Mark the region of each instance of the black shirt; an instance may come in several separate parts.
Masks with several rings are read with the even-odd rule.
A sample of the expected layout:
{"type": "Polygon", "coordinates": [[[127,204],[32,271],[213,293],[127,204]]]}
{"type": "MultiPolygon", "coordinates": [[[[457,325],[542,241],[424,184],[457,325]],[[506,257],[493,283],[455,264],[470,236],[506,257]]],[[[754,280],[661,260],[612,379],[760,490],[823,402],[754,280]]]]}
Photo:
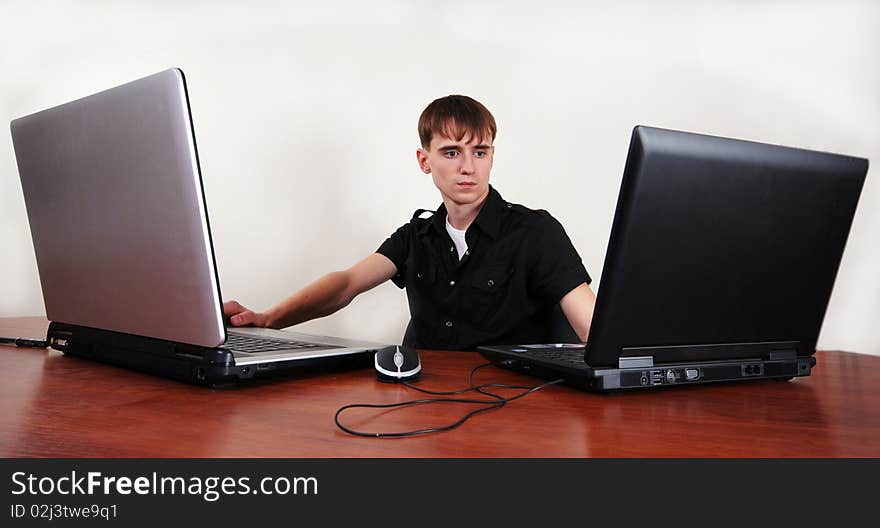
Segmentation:
{"type": "Polygon", "coordinates": [[[466,232],[467,251],[461,260],[445,227],[447,214],[443,204],[429,217],[421,218],[431,211],[417,210],[411,221],[394,232],[376,251],[395,263],[398,272],[392,280],[399,288],[406,288],[412,318],[403,343],[421,348],[462,350],[488,344],[506,344],[580,341],[559,307],[560,300],[574,288],[591,280],[578,254],[560,223],[545,210],[532,210],[520,205],[507,203],[492,186],[479,213],[466,232]]]}

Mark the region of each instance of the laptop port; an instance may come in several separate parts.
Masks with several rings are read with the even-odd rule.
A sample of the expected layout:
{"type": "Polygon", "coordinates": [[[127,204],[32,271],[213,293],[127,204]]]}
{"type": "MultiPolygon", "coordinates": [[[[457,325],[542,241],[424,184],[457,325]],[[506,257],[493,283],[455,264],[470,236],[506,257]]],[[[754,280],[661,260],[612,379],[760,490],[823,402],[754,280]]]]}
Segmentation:
{"type": "Polygon", "coordinates": [[[742,366],[742,377],[758,376],[762,374],[762,364],[748,364],[742,366]]]}
{"type": "Polygon", "coordinates": [[[699,371],[696,369],[686,369],[685,372],[685,376],[688,381],[693,381],[699,378],[699,371]]]}
{"type": "Polygon", "coordinates": [[[663,375],[662,371],[652,371],[651,374],[651,384],[654,385],[661,385],[663,382],[663,375]]]}

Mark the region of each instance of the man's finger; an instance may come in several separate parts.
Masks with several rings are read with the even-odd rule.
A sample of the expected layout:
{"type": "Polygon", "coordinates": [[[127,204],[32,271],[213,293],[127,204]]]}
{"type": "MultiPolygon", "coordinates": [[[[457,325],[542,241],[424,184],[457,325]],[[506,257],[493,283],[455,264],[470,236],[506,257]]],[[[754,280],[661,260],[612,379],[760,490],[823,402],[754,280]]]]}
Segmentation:
{"type": "Polygon", "coordinates": [[[241,326],[245,325],[252,324],[255,318],[255,314],[249,310],[244,311],[231,317],[230,320],[233,325],[237,326],[241,326]]]}
{"type": "Polygon", "coordinates": [[[238,314],[247,310],[246,308],[236,301],[232,300],[223,303],[223,313],[228,316],[238,314]]]}

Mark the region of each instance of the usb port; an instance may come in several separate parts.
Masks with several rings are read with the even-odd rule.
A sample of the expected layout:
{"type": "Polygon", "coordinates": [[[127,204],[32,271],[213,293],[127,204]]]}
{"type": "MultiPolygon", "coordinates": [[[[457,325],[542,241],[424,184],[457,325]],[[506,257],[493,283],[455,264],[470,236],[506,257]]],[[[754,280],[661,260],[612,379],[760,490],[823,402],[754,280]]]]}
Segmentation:
{"type": "Polygon", "coordinates": [[[663,383],[663,373],[660,371],[653,371],[651,374],[651,379],[652,385],[659,385],[663,383]]]}
{"type": "Polygon", "coordinates": [[[686,369],[685,372],[686,378],[689,382],[690,381],[696,380],[699,376],[699,371],[696,369],[686,369]]]}

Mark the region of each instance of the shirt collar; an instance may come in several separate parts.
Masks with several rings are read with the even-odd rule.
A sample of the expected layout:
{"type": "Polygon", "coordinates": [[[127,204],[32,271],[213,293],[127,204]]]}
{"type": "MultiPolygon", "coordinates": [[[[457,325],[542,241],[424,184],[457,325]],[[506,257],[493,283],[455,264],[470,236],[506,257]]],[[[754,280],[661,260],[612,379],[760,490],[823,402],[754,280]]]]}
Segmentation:
{"type": "MultiPolygon", "coordinates": [[[[487,197],[481,209],[473,223],[477,225],[481,231],[493,238],[497,238],[500,229],[502,218],[508,207],[505,201],[494,187],[490,185],[487,197]]],[[[426,222],[419,228],[419,234],[424,234],[433,226],[439,234],[445,232],[445,225],[447,214],[445,204],[441,203],[432,217],[430,222],[426,222]]]]}

